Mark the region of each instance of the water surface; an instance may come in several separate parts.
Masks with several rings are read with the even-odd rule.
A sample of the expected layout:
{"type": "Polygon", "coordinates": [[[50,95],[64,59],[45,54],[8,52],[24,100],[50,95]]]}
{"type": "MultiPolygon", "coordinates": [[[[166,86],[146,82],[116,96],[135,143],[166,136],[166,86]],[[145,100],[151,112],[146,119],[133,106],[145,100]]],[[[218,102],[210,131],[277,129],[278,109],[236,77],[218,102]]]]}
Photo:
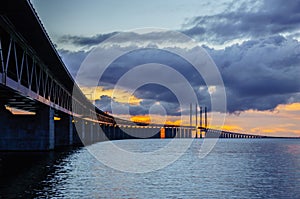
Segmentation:
{"type": "MultiPolygon", "coordinates": [[[[185,154],[172,164],[158,171],[141,174],[128,173],[117,171],[106,166],[93,157],[85,147],[65,151],[30,153],[1,153],[0,165],[1,177],[1,198],[8,198],[20,197],[25,198],[219,198],[300,198],[300,139],[220,139],[209,155],[202,159],[199,158],[199,149],[203,140],[198,139],[194,141],[185,154]]],[[[137,151],[152,151],[165,145],[170,140],[150,139],[148,140],[129,140],[115,141],[115,144],[127,150],[137,151]]],[[[101,147],[106,142],[93,145],[88,147],[101,147]]]]}

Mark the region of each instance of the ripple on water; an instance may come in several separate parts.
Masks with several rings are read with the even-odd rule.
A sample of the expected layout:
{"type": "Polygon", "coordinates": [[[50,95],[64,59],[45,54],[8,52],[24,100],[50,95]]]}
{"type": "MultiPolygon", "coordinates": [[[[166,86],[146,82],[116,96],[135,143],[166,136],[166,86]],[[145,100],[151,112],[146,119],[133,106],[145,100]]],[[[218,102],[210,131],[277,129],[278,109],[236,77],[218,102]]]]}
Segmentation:
{"type": "MultiPolygon", "coordinates": [[[[42,176],[33,182],[19,184],[15,186],[27,186],[26,191],[18,187],[14,190],[20,190],[17,196],[40,198],[143,198],[294,198],[300,198],[300,140],[276,139],[220,139],[209,155],[202,159],[198,158],[201,140],[195,140],[183,156],[172,164],[158,171],[142,174],[124,173],[110,168],[102,164],[91,155],[86,148],[82,148],[66,152],[56,152],[52,157],[38,163],[34,170],[30,170],[32,176],[42,176]]],[[[169,140],[123,140],[115,143],[127,150],[148,152],[164,146],[169,140]]],[[[2,196],[8,196],[10,192],[6,189],[1,189],[2,196]]],[[[99,143],[89,147],[98,147],[104,143],[99,143]]],[[[23,174],[26,182],[26,170],[23,174]]]]}

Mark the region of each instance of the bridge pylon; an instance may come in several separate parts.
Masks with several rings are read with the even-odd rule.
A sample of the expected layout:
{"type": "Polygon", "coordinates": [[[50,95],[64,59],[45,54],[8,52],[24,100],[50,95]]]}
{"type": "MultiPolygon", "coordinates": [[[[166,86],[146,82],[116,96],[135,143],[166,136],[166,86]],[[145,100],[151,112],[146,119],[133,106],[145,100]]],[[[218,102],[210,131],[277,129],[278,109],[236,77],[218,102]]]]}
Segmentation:
{"type": "MultiPolygon", "coordinates": [[[[195,125],[195,129],[196,133],[195,138],[204,138],[207,131],[208,122],[207,119],[207,107],[198,106],[199,105],[197,103],[195,106],[195,118],[196,120],[195,125]],[[198,107],[199,107],[199,127],[198,124],[198,107]],[[204,118],[203,116],[204,113],[204,118]]],[[[192,116],[193,118],[192,111],[192,104],[190,107],[190,126],[194,126],[192,124],[192,116]]]]}

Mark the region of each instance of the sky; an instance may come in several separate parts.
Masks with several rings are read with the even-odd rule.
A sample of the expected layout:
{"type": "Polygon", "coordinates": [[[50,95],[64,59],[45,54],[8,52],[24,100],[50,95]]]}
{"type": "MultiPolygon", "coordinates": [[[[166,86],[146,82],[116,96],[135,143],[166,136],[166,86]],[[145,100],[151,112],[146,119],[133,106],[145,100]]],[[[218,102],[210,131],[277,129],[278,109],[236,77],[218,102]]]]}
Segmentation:
{"type": "MultiPolygon", "coordinates": [[[[134,83],[115,87],[123,77],[140,66],[151,63],[160,63],[155,74],[171,81],[177,78],[160,71],[166,71],[165,64],[175,70],[188,81],[200,104],[208,107],[210,114],[214,113],[215,120],[221,120],[226,113],[224,125],[212,127],[241,132],[256,134],[278,136],[300,136],[300,0],[259,0],[249,1],[245,0],[237,1],[223,0],[217,1],[201,0],[193,0],[183,1],[179,0],[149,1],[131,0],[125,1],[91,0],[82,1],[76,0],[53,0],[49,1],[31,0],[32,3],[46,30],[71,74],[76,77],[91,53],[100,48],[103,56],[130,49],[138,49],[123,55],[112,61],[97,84],[88,84],[89,80],[95,78],[97,67],[84,76],[86,85],[81,85],[83,92],[100,108],[111,113],[114,106],[119,110],[129,108],[129,113],[114,112],[118,116],[134,120],[158,122],[162,120],[163,115],[167,115],[167,122],[171,124],[189,123],[189,108],[182,108],[177,95],[172,92],[172,86],[153,84],[144,85],[133,90],[134,83]],[[219,84],[207,85],[205,77],[198,75],[192,65],[185,59],[171,52],[180,52],[189,57],[197,57],[199,52],[195,44],[204,49],[208,57],[212,59],[223,81],[226,93],[226,109],[213,108],[212,96],[220,96],[221,88],[219,84]],[[143,33],[135,31],[143,28],[152,28],[143,33]],[[178,39],[180,34],[184,35],[190,39],[178,39]],[[162,29],[167,31],[155,31],[162,29]]],[[[141,71],[133,80],[144,78],[141,71]]],[[[148,65],[147,71],[156,67],[148,65]]],[[[145,75],[151,76],[152,70],[145,75]]],[[[102,56],[102,61],[108,58],[102,56]]]]}

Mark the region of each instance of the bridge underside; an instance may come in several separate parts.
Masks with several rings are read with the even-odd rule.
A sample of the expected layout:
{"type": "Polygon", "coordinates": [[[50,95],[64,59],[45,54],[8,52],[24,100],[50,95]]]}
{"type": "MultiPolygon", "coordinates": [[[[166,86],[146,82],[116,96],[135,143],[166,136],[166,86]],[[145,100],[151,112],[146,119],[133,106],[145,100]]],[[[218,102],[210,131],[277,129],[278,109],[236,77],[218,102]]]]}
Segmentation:
{"type": "Polygon", "coordinates": [[[0,150],[7,150],[11,151],[18,150],[30,150],[34,151],[51,150],[62,147],[78,145],[87,145],[102,141],[124,139],[147,138],[160,138],[160,127],[152,128],[135,128],[131,126],[119,126],[111,124],[106,124],[100,121],[97,122],[73,116],[45,104],[41,102],[23,95],[19,92],[0,84],[0,150]]]}

